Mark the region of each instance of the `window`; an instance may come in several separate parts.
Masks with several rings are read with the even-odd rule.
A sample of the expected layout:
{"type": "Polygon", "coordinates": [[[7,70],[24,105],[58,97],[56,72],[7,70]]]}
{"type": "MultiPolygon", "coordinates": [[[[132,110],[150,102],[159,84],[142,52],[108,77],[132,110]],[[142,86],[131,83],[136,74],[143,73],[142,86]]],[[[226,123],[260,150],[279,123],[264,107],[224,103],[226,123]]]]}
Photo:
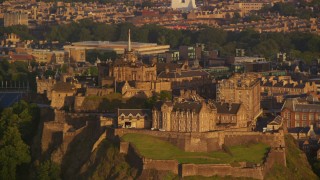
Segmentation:
{"type": "Polygon", "coordinates": [[[300,122],[299,121],[295,121],[295,127],[300,127],[300,122]]]}
{"type": "MultiPolygon", "coordinates": [[[[295,120],[300,120],[300,115],[299,114],[295,114],[295,120]]],[[[298,125],[298,127],[299,127],[299,126],[298,125]]]]}
{"type": "Polygon", "coordinates": [[[305,120],[303,121],[307,120],[307,114],[305,112],[302,117],[302,120],[305,120]]]}
{"type": "Polygon", "coordinates": [[[302,121],[302,127],[307,127],[307,125],[306,121],[302,121]]]}
{"type": "Polygon", "coordinates": [[[132,116],[129,116],[129,120],[131,121],[132,120],[132,116]]]}
{"type": "Polygon", "coordinates": [[[284,115],[285,119],[291,120],[289,119],[291,119],[290,114],[291,116],[290,112],[285,112],[284,115]]]}
{"type": "Polygon", "coordinates": [[[315,117],[313,113],[312,113],[310,114],[309,115],[309,121],[313,122],[315,119],[315,117]]]}
{"type": "Polygon", "coordinates": [[[287,127],[290,128],[291,126],[291,120],[288,120],[287,123],[287,127]]]}
{"type": "Polygon", "coordinates": [[[121,120],[124,121],[124,116],[121,116],[121,120]]]}

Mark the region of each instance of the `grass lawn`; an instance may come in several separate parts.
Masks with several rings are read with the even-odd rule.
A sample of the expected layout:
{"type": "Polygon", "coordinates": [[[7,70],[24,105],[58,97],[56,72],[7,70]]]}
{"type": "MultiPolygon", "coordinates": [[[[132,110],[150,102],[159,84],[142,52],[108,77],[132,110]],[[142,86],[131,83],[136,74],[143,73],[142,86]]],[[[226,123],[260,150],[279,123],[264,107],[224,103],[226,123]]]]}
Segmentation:
{"type": "Polygon", "coordinates": [[[218,164],[240,162],[244,162],[242,161],[257,163],[261,163],[263,158],[269,147],[268,145],[261,143],[256,144],[242,145],[229,147],[231,154],[226,153],[222,151],[206,152],[186,152],[182,150],[170,143],[148,135],[138,134],[127,134],[122,137],[123,141],[131,142],[136,147],[140,154],[147,158],[163,160],[166,159],[175,159],[182,163],[208,164],[218,164]]]}

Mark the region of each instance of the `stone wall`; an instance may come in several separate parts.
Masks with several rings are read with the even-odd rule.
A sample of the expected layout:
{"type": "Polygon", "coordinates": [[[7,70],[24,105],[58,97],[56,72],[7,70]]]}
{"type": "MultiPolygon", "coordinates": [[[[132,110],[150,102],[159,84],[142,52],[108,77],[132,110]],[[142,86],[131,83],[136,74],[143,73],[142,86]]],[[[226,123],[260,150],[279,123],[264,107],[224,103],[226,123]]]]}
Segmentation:
{"type": "Polygon", "coordinates": [[[229,164],[180,164],[175,160],[156,160],[148,159],[139,155],[133,145],[127,142],[120,142],[120,152],[127,154],[127,160],[142,171],[145,170],[154,169],[158,171],[170,171],[183,177],[188,176],[203,176],[208,177],[217,175],[218,176],[222,176],[245,177],[259,179],[264,179],[264,177],[274,165],[276,163],[286,166],[286,158],[284,145],[282,146],[284,142],[283,132],[281,131],[277,134],[264,134],[257,132],[218,132],[196,133],[189,133],[167,132],[132,129],[111,129],[109,134],[113,133],[114,137],[120,137],[128,133],[136,133],[154,136],[172,143],[185,150],[198,151],[213,151],[213,149],[220,149],[223,144],[230,146],[242,144],[262,142],[267,144],[272,147],[265,159],[262,165],[259,165],[255,167],[247,167],[246,163],[240,163],[240,167],[234,167],[229,164]]]}
{"type": "Polygon", "coordinates": [[[274,148],[276,149],[271,149],[266,158],[266,159],[262,165],[257,167],[234,167],[229,164],[182,164],[181,172],[181,176],[183,177],[188,176],[201,176],[208,177],[217,175],[218,176],[224,176],[243,177],[247,177],[257,179],[264,179],[265,176],[274,165],[276,163],[277,163],[286,167],[286,165],[285,150],[281,148],[274,148]]]}
{"type": "Polygon", "coordinates": [[[261,167],[251,168],[232,167],[231,165],[227,164],[182,164],[182,170],[181,175],[182,177],[189,176],[200,176],[209,177],[217,175],[218,176],[223,176],[244,177],[248,177],[258,179],[263,179],[263,171],[261,167]]]}
{"type": "Polygon", "coordinates": [[[105,96],[109,94],[114,93],[114,89],[112,88],[100,88],[88,87],[86,90],[86,96],[105,96]]]}
{"type": "Polygon", "coordinates": [[[138,153],[137,154],[136,150],[131,143],[127,142],[120,142],[120,153],[123,153],[127,155],[128,156],[126,156],[129,163],[140,170],[140,171],[154,169],[160,171],[170,171],[176,174],[178,174],[179,165],[178,161],[174,160],[159,160],[149,159],[142,156],[138,153]]]}
{"type": "Polygon", "coordinates": [[[150,169],[155,169],[159,171],[170,171],[176,174],[178,174],[179,165],[178,161],[174,160],[155,160],[151,159],[143,158],[143,170],[150,169]]]}
{"type": "Polygon", "coordinates": [[[183,133],[177,132],[159,131],[155,131],[139,129],[115,129],[114,135],[120,137],[128,133],[133,133],[144,134],[156,137],[169,142],[175,145],[181,149],[186,151],[193,152],[208,152],[217,150],[221,149],[223,144],[228,146],[232,146],[242,144],[254,143],[261,142],[267,144],[272,147],[285,147],[283,132],[272,134],[265,134],[258,132],[250,132],[238,131],[240,132],[232,131],[221,131],[198,133],[183,133]]]}

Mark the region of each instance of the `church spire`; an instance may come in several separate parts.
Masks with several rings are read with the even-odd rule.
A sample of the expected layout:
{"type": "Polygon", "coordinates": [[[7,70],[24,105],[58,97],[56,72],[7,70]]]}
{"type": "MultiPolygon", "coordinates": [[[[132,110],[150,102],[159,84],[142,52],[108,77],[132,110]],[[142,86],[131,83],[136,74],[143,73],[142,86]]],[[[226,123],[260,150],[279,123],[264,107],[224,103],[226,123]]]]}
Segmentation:
{"type": "Polygon", "coordinates": [[[128,50],[130,53],[131,49],[131,33],[129,28],[128,35],[128,50]]]}

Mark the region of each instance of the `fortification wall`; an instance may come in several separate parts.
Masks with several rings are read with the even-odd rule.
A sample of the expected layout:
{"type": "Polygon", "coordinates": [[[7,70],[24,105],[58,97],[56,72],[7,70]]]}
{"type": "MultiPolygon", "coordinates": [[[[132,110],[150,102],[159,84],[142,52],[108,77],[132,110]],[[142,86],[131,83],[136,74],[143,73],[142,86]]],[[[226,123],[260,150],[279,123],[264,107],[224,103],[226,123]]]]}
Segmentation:
{"type": "Polygon", "coordinates": [[[208,177],[217,175],[222,177],[226,176],[241,177],[248,177],[258,179],[263,179],[263,171],[261,167],[251,168],[232,167],[231,165],[227,164],[182,164],[182,171],[181,173],[182,177],[189,176],[201,176],[208,177]]]}
{"type": "Polygon", "coordinates": [[[112,88],[100,88],[88,87],[86,90],[86,96],[92,96],[90,95],[99,96],[104,96],[109,94],[114,93],[114,89],[112,88]]]}
{"type": "Polygon", "coordinates": [[[267,144],[271,147],[285,147],[285,144],[283,131],[278,132],[280,133],[276,133],[272,134],[268,133],[252,132],[225,132],[224,135],[224,144],[228,146],[232,146],[242,144],[252,143],[256,143],[261,142],[267,144]]]}
{"type": "Polygon", "coordinates": [[[81,110],[81,108],[85,99],[85,97],[83,96],[77,96],[75,97],[74,108],[76,111],[81,110]]]}
{"type": "Polygon", "coordinates": [[[179,165],[178,161],[174,160],[159,160],[149,159],[142,156],[138,153],[137,154],[136,150],[132,144],[128,142],[120,142],[120,153],[123,153],[127,155],[126,157],[129,163],[140,170],[141,171],[145,170],[154,169],[160,171],[170,171],[176,174],[178,174],[179,165]]]}
{"type": "Polygon", "coordinates": [[[91,151],[92,152],[95,150],[106,137],[106,133],[104,130],[103,132],[98,139],[94,144],[91,151]]]}
{"type": "Polygon", "coordinates": [[[178,175],[179,165],[178,161],[174,160],[155,160],[151,159],[143,158],[143,168],[144,170],[151,169],[155,169],[159,171],[170,171],[178,175]]]}
{"type": "MultiPolygon", "coordinates": [[[[246,167],[246,165],[242,165],[239,167],[234,167],[229,164],[180,164],[175,160],[154,160],[145,158],[138,154],[135,149],[134,146],[127,142],[120,142],[120,152],[127,154],[127,159],[138,164],[135,165],[143,170],[152,169],[159,171],[170,171],[183,177],[188,176],[203,176],[208,177],[217,175],[218,176],[248,177],[258,179],[263,179],[276,162],[277,163],[286,166],[286,159],[284,146],[275,148],[272,148],[267,155],[263,164],[256,167],[246,167]]],[[[155,136],[161,139],[166,140],[180,147],[183,147],[187,150],[208,151],[214,149],[220,149],[222,144],[233,146],[234,145],[249,143],[262,142],[274,147],[275,147],[278,141],[285,141],[282,132],[278,134],[264,134],[257,132],[219,132],[197,133],[189,133],[167,132],[132,129],[113,129],[109,132],[114,132],[114,135],[119,136],[129,133],[137,133],[155,136]],[[207,146],[205,147],[198,147],[200,146],[207,146]]]]}
{"type": "Polygon", "coordinates": [[[249,132],[241,131],[237,132],[221,131],[210,132],[200,133],[184,133],[176,132],[158,131],[154,131],[139,129],[115,129],[115,135],[120,137],[128,133],[133,133],[144,134],[156,137],[169,142],[186,151],[193,152],[206,152],[213,151],[221,149],[223,144],[230,146],[238,145],[242,144],[255,143],[261,142],[267,144],[272,147],[285,147],[284,140],[283,132],[275,134],[265,134],[258,132],[249,132]]]}

